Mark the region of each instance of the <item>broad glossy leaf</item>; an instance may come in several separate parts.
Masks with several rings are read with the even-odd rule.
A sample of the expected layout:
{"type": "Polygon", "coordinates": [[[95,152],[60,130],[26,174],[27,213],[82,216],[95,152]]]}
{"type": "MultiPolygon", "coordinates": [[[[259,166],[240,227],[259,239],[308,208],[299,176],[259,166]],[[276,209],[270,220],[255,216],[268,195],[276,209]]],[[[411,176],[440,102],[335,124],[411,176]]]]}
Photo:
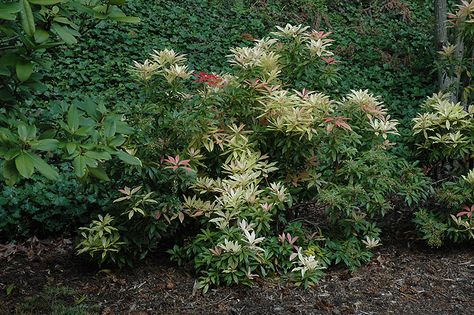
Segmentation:
{"type": "Polygon", "coordinates": [[[84,155],[90,158],[92,158],[98,160],[109,160],[112,158],[110,154],[107,152],[88,151],[87,151],[84,155]]]}
{"type": "Polygon", "coordinates": [[[37,28],[34,35],[35,41],[37,43],[42,43],[48,40],[50,36],[49,32],[48,32],[43,29],[37,28]]]}
{"type": "Polygon", "coordinates": [[[0,4],[0,19],[8,20],[12,20],[12,21],[16,19],[16,12],[17,14],[20,10],[20,6],[19,3],[9,3],[5,4],[0,4]]]}
{"type": "Polygon", "coordinates": [[[5,66],[14,66],[18,63],[19,63],[23,60],[21,56],[18,55],[18,53],[8,52],[9,53],[4,53],[0,58],[0,64],[4,65],[5,66]]]}
{"type": "Polygon", "coordinates": [[[116,120],[116,131],[117,133],[126,134],[132,134],[134,133],[134,129],[125,122],[123,121],[116,120]]]}
{"type": "Polygon", "coordinates": [[[29,153],[25,152],[23,152],[15,158],[15,164],[18,171],[21,176],[25,178],[30,178],[34,172],[34,166],[33,161],[29,153]]]}
{"type": "Polygon", "coordinates": [[[67,143],[66,145],[66,149],[69,154],[73,154],[76,150],[77,146],[75,143],[67,143]]]}
{"type": "Polygon", "coordinates": [[[15,141],[16,138],[10,130],[5,128],[0,128],[0,140],[3,141],[15,141]]]}
{"type": "Polygon", "coordinates": [[[16,98],[7,87],[0,87],[0,99],[6,103],[16,103],[17,99],[16,98]]]}
{"type": "Polygon", "coordinates": [[[85,162],[87,167],[92,167],[94,168],[98,167],[98,161],[95,159],[85,156],[83,156],[83,158],[85,162]]]}
{"type": "Polygon", "coordinates": [[[17,130],[20,140],[25,141],[27,141],[28,137],[28,128],[26,124],[25,124],[22,123],[17,126],[17,130]]]}
{"type": "Polygon", "coordinates": [[[67,124],[69,128],[73,133],[79,128],[80,116],[79,112],[76,107],[75,105],[71,105],[69,108],[67,115],[67,124]]]}
{"type": "MultiPolygon", "coordinates": [[[[68,25],[70,26],[75,30],[79,29],[79,26],[77,25],[67,18],[62,16],[56,16],[53,21],[62,24],[68,25]]],[[[77,37],[77,34],[76,35],[77,37]]]]}
{"type": "Polygon", "coordinates": [[[133,165],[142,166],[140,159],[131,155],[126,152],[122,151],[118,151],[116,154],[118,158],[128,164],[133,165]]]}
{"type": "Polygon", "coordinates": [[[99,118],[98,117],[97,112],[97,104],[91,99],[86,99],[85,101],[77,103],[78,108],[79,108],[86,112],[87,114],[95,119],[99,118]]]}
{"type": "Polygon", "coordinates": [[[114,136],[116,133],[117,126],[115,120],[107,120],[105,123],[105,125],[104,134],[106,138],[110,138],[114,136]]]}
{"type": "Polygon", "coordinates": [[[80,128],[75,132],[76,135],[81,136],[89,136],[93,134],[94,128],[91,126],[84,126],[80,128]]]}
{"type": "Polygon", "coordinates": [[[73,30],[67,27],[61,26],[61,25],[57,23],[53,23],[51,27],[51,31],[52,30],[67,44],[76,44],[77,42],[77,38],[76,40],[75,35],[78,33],[73,30]]]}
{"type": "Polygon", "coordinates": [[[52,151],[56,149],[58,147],[59,141],[55,139],[44,139],[36,141],[32,143],[31,144],[31,148],[36,150],[45,151],[52,151]]]}
{"type": "Polygon", "coordinates": [[[32,159],[35,169],[40,173],[47,178],[51,180],[57,180],[59,179],[59,175],[57,171],[51,166],[47,163],[41,158],[37,155],[32,153],[29,153],[31,159],[32,159]]]}
{"type": "Polygon", "coordinates": [[[85,176],[87,169],[86,161],[85,161],[84,157],[79,155],[75,157],[72,163],[74,168],[74,171],[77,176],[81,178],[85,176]]]}
{"type": "Polygon", "coordinates": [[[21,153],[21,150],[18,148],[14,148],[9,150],[4,154],[4,158],[8,161],[8,160],[12,160],[21,153]]]}
{"type": "Polygon", "coordinates": [[[21,22],[23,29],[28,36],[33,37],[35,33],[35,24],[32,10],[28,0],[20,0],[20,6],[21,22]]]}
{"type": "Polygon", "coordinates": [[[107,16],[96,11],[84,5],[77,1],[73,1],[69,3],[70,6],[74,8],[79,12],[85,13],[90,15],[98,19],[105,19],[107,16]]]}
{"type": "Polygon", "coordinates": [[[25,63],[17,63],[16,66],[16,74],[19,80],[23,82],[29,79],[31,75],[33,72],[33,65],[31,62],[27,62],[25,63]]]}
{"type": "Polygon", "coordinates": [[[15,165],[15,160],[10,160],[12,161],[4,161],[2,164],[2,170],[3,176],[7,185],[13,185],[17,182],[19,181],[19,177],[20,175],[15,165]]]}
{"type": "Polygon", "coordinates": [[[113,138],[113,139],[108,142],[109,146],[116,147],[121,145],[125,142],[125,138],[121,135],[119,135],[113,138]]]}
{"type": "Polygon", "coordinates": [[[62,2],[62,0],[29,0],[29,2],[33,4],[44,5],[52,5],[57,4],[62,2]]]}
{"type": "Polygon", "coordinates": [[[109,181],[110,179],[106,173],[105,170],[99,167],[100,168],[89,168],[89,170],[92,175],[93,176],[101,180],[105,181],[109,181]]]}

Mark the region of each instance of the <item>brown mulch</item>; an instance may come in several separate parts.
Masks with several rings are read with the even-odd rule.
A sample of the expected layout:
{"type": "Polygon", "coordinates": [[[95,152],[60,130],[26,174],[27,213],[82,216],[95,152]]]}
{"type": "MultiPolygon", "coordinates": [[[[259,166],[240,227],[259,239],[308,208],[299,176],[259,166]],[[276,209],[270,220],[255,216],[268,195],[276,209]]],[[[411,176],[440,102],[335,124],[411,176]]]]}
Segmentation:
{"type": "Polygon", "coordinates": [[[155,255],[133,269],[113,272],[97,270],[73,253],[71,242],[64,240],[40,241],[34,238],[21,245],[0,245],[0,314],[14,314],[23,300],[40,294],[46,286],[69,287],[78,292],[87,305],[96,305],[100,314],[108,315],[117,314],[294,314],[474,314],[474,249],[467,246],[434,250],[426,248],[418,241],[404,240],[378,248],[373,261],[352,273],[340,268],[330,268],[318,285],[308,290],[283,285],[276,279],[265,280],[259,279],[252,288],[240,286],[214,288],[204,295],[194,289],[195,281],[191,271],[174,266],[163,256],[155,255]],[[13,284],[14,288],[7,297],[6,288],[13,284]]]}

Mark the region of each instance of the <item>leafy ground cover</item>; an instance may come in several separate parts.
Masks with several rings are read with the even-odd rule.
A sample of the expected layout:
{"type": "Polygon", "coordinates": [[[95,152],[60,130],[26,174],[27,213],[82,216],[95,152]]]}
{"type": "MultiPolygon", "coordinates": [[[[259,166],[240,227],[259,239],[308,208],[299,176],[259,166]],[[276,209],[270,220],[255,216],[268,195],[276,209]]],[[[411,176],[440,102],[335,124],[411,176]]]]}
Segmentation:
{"type": "Polygon", "coordinates": [[[127,14],[141,17],[142,22],[136,25],[115,25],[111,27],[104,21],[84,31],[79,44],[55,53],[54,62],[46,73],[49,89],[45,95],[48,100],[60,99],[64,100],[91,95],[105,99],[108,103],[129,105],[139,100],[136,86],[126,71],[132,60],[144,60],[153,49],[160,50],[166,48],[188,54],[189,63],[198,71],[219,72],[228,70],[229,66],[225,61],[231,47],[248,44],[254,39],[263,37],[277,25],[283,25],[287,23],[308,25],[319,30],[333,33],[337,55],[341,56],[339,66],[344,76],[333,93],[337,96],[345,95],[352,89],[367,89],[383,98],[390,109],[396,112],[396,118],[412,118],[423,99],[435,91],[435,74],[431,71],[434,58],[432,27],[433,19],[431,1],[425,0],[421,1],[397,2],[390,7],[390,1],[365,1],[350,3],[321,0],[316,1],[298,0],[296,4],[290,6],[284,1],[172,1],[163,0],[128,3],[127,14]]]}

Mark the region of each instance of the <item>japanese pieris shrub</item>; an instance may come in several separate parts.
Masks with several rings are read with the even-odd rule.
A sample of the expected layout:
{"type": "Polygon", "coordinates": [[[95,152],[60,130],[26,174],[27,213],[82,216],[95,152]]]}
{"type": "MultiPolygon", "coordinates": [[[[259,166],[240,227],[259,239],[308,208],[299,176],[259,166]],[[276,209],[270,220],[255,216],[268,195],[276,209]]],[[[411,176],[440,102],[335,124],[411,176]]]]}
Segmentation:
{"type": "MultiPolygon", "coordinates": [[[[136,137],[134,151],[146,168],[153,167],[152,175],[164,173],[164,157],[170,154],[184,156],[189,166],[197,172],[196,182],[190,182],[192,190],[182,189],[175,192],[178,199],[172,218],[197,223],[198,232],[170,250],[174,259],[180,262],[192,261],[200,277],[200,285],[205,290],[215,284],[249,283],[253,278],[275,273],[284,275],[304,286],[312,285],[320,276],[322,269],[332,263],[342,262],[352,269],[369,260],[372,248],[380,244],[377,220],[394,207],[394,200],[402,199],[410,206],[424,198],[428,181],[417,166],[400,159],[391,152],[393,138],[397,135],[397,121],[392,118],[380,100],[367,91],[353,91],[341,100],[333,100],[323,92],[334,82],[337,61],[330,49],[331,41],[326,33],[309,30],[305,27],[286,25],[250,47],[239,47],[231,50],[229,59],[234,71],[220,74],[189,70],[185,56],[170,50],[154,51],[144,63],[133,62],[132,72],[142,82],[146,101],[141,108],[130,109],[125,115],[133,119],[142,131],[136,137]],[[319,222],[320,229],[312,230],[300,222],[289,222],[287,210],[294,201],[308,200],[318,203],[324,210],[327,223],[319,222]]],[[[147,188],[161,192],[153,177],[145,178],[147,188]]]]}
{"type": "Polygon", "coordinates": [[[432,246],[441,246],[444,239],[448,238],[457,241],[473,238],[472,217],[472,206],[474,202],[474,106],[469,106],[466,111],[461,104],[451,102],[447,95],[436,94],[426,100],[422,111],[414,120],[413,132],[419,149],[419,153],[425,163],[425,168],[441,183],[435,186],[435,205],[430,211],[423,209],[416,213],[415,222],[424,239],[432,246]]]}

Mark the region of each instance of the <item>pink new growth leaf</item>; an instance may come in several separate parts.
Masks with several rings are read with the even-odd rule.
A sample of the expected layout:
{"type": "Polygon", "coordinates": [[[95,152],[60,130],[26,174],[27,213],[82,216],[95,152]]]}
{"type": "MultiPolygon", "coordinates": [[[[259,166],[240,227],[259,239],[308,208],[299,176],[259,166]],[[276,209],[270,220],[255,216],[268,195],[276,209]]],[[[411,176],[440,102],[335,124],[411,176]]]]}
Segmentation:
{"type": "Polygon", "coordinates": [[[472,218],[474,213],[474,203],[469,209],[469,206],[464,206],[463,209],[467,211],[462,211],[457,214],[456,216],[459,217],[466,215],[468,218],[472,218]]]}
{"type": "Polygon", "coordinates": [[[190,160],[189,159],[185,160],[180,160],[180,158],[178,154],[176,157],[169,156],[165,159],[163,161],[167,163],[168,164],[170,164],[164,168],[175,170],[180,169],[180,168],[190,172],[194,171],[190,168],[190,163],[189,165],[190,160]]]}

